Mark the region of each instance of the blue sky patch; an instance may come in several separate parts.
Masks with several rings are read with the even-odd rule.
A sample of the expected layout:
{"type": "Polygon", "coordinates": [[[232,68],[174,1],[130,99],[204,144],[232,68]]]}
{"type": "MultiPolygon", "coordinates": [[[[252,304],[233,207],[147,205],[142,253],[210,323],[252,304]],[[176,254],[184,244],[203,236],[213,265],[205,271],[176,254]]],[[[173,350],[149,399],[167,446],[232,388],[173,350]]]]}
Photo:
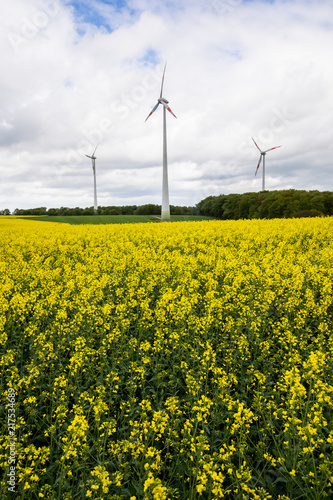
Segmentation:
{"type": "MultiPolygon", "coordinates": [[[[104,27],[107,31],[111,32],[119,26],[113,26],[111,20],[115,19],[118,16],[126,15],[130,16],[135,14],[135,11],[129,8],[126,0],[118,0],[114,1],[100,0],[90,1],[86,0],[82,1],[73,0],[68,3],[75,9],[75,13],[78,23],[93,25],[99,28],[104,27]]],[[[82,26],[78,29],[78,34],[83,34],[85,30],[82,26]]]]}
{"type": "Polygon", "coordinates": [[[144,64],[145,65],[151,65],[156,66],[160,61],[160,59],[158,54],[155,50],[149,49],[145,54],[143,58],[141,58],[139,62],[144,64]]]}

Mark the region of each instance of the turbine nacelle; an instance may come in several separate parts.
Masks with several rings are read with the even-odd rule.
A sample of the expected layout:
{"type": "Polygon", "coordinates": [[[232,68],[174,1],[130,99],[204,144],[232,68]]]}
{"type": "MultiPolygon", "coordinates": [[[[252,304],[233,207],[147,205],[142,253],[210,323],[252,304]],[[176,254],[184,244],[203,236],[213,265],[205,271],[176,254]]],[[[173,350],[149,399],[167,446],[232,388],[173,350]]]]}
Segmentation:
{"type": "Polygon", "coordinates": [[[159,103],[164,105],[164,104],[168,105],[169,101],[164,98],[159,98],[158,101],[159,103]]]}
{"type": "Polygon", "coordinates": [[[92,159],[93,160],[97,159],[97,157],[95,157],[95,153],[99,144],[100,143],[98,143],[95,148],[92,154],[93,155],[88,155],[86,154],[85,156],[92,159]]]}

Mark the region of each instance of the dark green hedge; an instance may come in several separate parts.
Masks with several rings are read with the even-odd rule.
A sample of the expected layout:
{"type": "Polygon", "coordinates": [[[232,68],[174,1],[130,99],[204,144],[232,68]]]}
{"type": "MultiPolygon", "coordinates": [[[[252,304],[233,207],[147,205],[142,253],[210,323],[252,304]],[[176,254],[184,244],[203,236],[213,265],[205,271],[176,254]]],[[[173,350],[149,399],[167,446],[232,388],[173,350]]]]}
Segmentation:
{"type": "Polygon", "coordinates": [[[333,192],[308,191],[302,190],[281,190],[277,191],[265,191],[257,193],[253,192],[241,194],[234,194],[214,196],[210,196],[199,202],[196,206],[199,215],[211,216],[226,220],[231,219],[244,219],[263,218],[267,219],[278,218],[304,217],[328,216],[333,215],[333,192]]]}

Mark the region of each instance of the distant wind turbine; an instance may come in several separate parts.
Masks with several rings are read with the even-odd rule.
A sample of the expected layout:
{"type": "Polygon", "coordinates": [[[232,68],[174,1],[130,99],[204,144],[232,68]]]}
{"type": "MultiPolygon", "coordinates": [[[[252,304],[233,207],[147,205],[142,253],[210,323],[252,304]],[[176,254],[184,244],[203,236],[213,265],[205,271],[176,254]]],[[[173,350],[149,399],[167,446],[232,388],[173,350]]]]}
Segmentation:
{"type": "Polygon", "coordinates": [[[260,156],[258,164],[256,170],[255,174],[256,176],[262,159],[263,159],[263,165],[262,184],[262,191],[265,191],[265,157],[266,153],[270,151],[278,148],[282,146],[273,147],[265,151],[262,151],[252,137],[253,142],[260,152],[260,156]]]}
{"type": "Polygon", "coordinates": [[[87,155],[86,155],[87,157],[92,159],[92,165],[94,180],[94,214],[96,215],[98,210],[97,203],[97,198],[96,179],[96,174],[95,159],[96,161],[95,153],[99,144],[98,143],[92,155],[91,156],[87,155]]]}
{"type": "Polygon", "coordinates": [[[168,180],[167,157],[167,147],[166,124],[166,109],[176,118],[176,116],[169,107],[169,103],[166,99],[162,97],[164,80],[166,65],[165,65],[163,73],[160,93],[160,97],[158,98],[157,103],[147,117],[145,121],[154,113],[161,103],[163,107],[163,170],[162,193],[161,222],[166,221],[170,221],[169,191],[168,186],[168,180]]]}

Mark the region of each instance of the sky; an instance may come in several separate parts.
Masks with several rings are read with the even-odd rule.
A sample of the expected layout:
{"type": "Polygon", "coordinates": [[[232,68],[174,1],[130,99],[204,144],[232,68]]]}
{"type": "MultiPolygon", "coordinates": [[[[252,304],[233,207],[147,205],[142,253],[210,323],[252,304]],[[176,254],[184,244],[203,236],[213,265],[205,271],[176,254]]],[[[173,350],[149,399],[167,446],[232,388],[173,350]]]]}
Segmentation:
{"type": "Polygon", "coordinates": [[[146,121],[159,96],[164,65],[167,61],[163,93],[177,119],[167,112],[168,166],[171,205],[193,206],[207,196],[232,193],[259,192],[262,188],[262,164],[255,176],[259,155],[252,136],[262,150],[283,146],[266,154],[266,189],[333,190],[333,66],[331,60],[333,41],[333,4],[331,0],[52,0],[12,0],[0,6],[0,48],[1,58],[0,87],[0,209],[47,207],[88,207],[93,205],[93,174],[90,156],[98,143],[96,166],[98,205],[142,205],[146,203],[161,203],[162,181],[162,106],[146,121]]]}

